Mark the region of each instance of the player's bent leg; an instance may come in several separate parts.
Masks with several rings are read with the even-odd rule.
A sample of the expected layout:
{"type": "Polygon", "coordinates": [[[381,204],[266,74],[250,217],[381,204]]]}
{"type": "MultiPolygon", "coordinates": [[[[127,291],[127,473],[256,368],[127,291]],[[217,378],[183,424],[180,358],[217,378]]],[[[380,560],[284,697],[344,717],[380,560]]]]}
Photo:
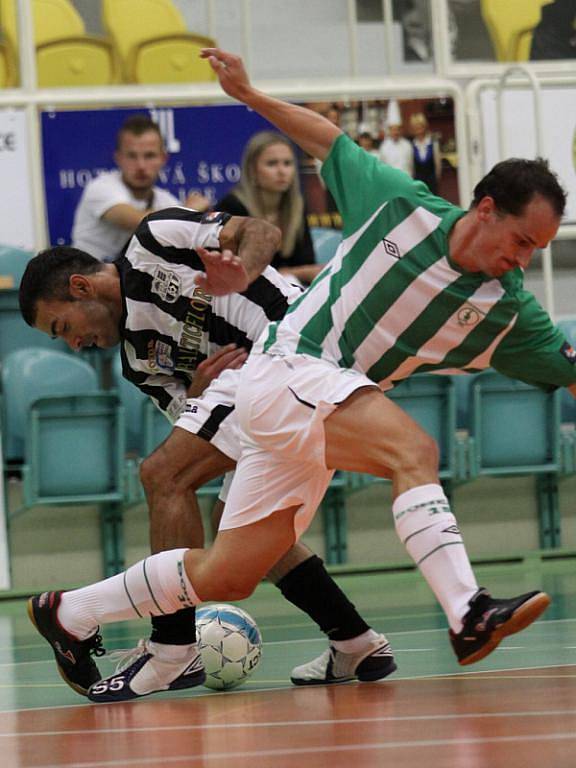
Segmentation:
{"type": "MultiPolygon", "coordinates": [[[[196,491],[203,484],[223,474],[235,465],[233,461],[212,444],[186,429],[175,427],[167,439],[142,463],[140,472],[149,507],[151,549],[153,553],[181,547],[200,548],[204,546],[204,531],[196,491]]],[[[185,646],[189,647],[192,662],[194,644],[196,640],[195,610],[192,606],[172,614],[153,617],[150,642],[162,646],[155,649],[167,656],[171,655],[176,659],[181,658],[185,646]]],[[[146,645],[146,641],[142,640],[139,646],[146,645]]]]}
{"type": "MultiPolygon", "coordinates": [[[[139,615],[168,613],[177,610],[182,603],[189,605],[196,604],[202,600],[216,600],[221,601],[241,599],[250,594],[271,566],[294,542],[294,515],[297,508],[278,511],[263,519],[242,528],[228,530],[219,535],[213,547],[208,550],[175,550],[154,555],[129,569],[120,579],[127,598],[123,608],[114,615],[103,606],[99,615],[93,615],[91,619],[105,622],[131,616],[130,605],[139,615]]],[[[205,675],[196,644],[183,648],[180,658],[164,654],[160,645],[144,642],[126,659],[116,673],[101,680],[89,690],[88,697],[95,702],[126,701],[160,691],[193,687],[203,682],[205,675]]],[[[90,600],[89,588],[78,590],[81,599],[90,600]]],[[[109,580],[114,590],[121,584],[117,576],[109,580]]]]}
{"type": "Polygon", "coordinates": [[[264,518],[241,527],[220,530],[212,547],[206,551],[190,550],[186,553],[184,561],[187,576],[196,594],[201,601],[214,601],[241,600],[251,595],[255,588],[275,564],[295,544],[294,517],[299,507],[295,506],[273,512],[264,518]]]}
{"type": "Polygon", "coordinates": [[[551,599],[542,592],[533,592],[506,600],[495,600],[484,590],[479,590],[458,525],[438,479],[437,468],[437,450],[430,437],[392,402],[375,390],[364,389],[356,392],[327,418],[325,424],[327,465],[385,475],[387,470],[392,480],[395,497],[393,511],[397,533],[441,604],[450,623],[450,640],[460,664],[470,664],[483,658],[496,648],[503,638],[528,626],[545,610],[551,599]],[[367,434],[372,438],[359,446],[353,439],[356,434],[367,434]]]}
{"type": "Polygon", "coordinates": [[[183,429],[176,427],[165,441],[148,457],[142,462],[140,473],[150,510],[150,534],[152,551],[163,551],[177,546],[202,547],[204,543],[204,533],[195,492],[199,487],[235,467],[235,462],[207,441],[183,429]]]}

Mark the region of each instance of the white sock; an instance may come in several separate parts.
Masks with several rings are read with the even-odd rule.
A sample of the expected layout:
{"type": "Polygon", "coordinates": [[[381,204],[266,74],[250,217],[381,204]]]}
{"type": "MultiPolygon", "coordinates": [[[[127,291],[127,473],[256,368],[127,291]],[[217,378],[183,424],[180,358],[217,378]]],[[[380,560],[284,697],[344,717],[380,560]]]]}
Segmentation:
{"type": "Polygon", "coordinates": [[[445,612],[452,630],[458,633],[462,628],[462,618],[469,609],[468,602],[478,588],[457,523],[441,486],[433,483],[408,490],[396,498],[393,505],[393,513],[397,533],[428,583],[445,612]]]}
{"type": "Polygon", "coordinates": [[[337,641],[331,640],[330,643],[336,649],[344,653],[358,653],[369,647],[372,643],[380,638],[380,635],[371,628],[354,638],[337,641]]]}
{"type": "Polygon", "coordinates": [[[182,663],[188,660],[191,653],[197,650],[197,644],[177,645],[167,644],[148,641],[146,645],[149,650],[161,661],[166,662],[182,663]]]}
{"type": "Polygon", "coordinates": [[[87,587],[63,593],[58,611],[58,618],[63,628],[78,639],[83,640],[94,634],[100,624],[143,617],[158,616],[176,612],[182,608],[195,606],[201,602],[194,590],[185,572],[184,565],[184,555],[187,549],[175,549],[152,555],[124,572],[87,587]]]}

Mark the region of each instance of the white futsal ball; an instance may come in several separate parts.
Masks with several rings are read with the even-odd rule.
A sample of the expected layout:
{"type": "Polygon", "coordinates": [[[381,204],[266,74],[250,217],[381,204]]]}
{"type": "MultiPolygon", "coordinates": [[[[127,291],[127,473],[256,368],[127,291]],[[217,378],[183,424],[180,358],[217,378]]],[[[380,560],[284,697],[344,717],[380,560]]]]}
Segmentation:
{"type": "Polygon", "coordinates": [[[197,609],[196,616],[197,641],[206,672],[205,687],[218,690],[228,690],[238,686],[253,673],[261,658],[262,640],[257,624],[247,612],[235,606],[227,604],[215,604],[197,609]]]}

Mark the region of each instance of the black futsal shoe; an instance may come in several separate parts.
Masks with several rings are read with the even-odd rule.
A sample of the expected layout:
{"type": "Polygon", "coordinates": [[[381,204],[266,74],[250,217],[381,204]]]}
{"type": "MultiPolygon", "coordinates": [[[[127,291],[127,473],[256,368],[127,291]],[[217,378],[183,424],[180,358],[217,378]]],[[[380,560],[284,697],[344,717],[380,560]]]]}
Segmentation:
{"type": "Polygon", "coordinates": [[[482,587],[469,601],[470,608],[463,621],[463,629],[458,633],[449,630],[450,641],[460,665],[469,665],[481,660],[494,650],[504,638],[525,629],[541,615],[551,603],[550,596],[537,590],[511,599],[495,599],[482,587]]]}
{"type": "Polygon", "coordinates": [[[68,633],[60,624],[57,617],[57,610],[60,603],[62,592],[58,591],[52,591],[30,598],[27,605],[28,614],[32,622],[38,631],[52,647],[59,672],[64,681],[79,694],[87,696],[89,688],[101,679],[101,674],[91,656],[104,656],[105,650],[102,646],[102,638],[97,632],[89,638],[83,641],[78,640],[68,633]]]}

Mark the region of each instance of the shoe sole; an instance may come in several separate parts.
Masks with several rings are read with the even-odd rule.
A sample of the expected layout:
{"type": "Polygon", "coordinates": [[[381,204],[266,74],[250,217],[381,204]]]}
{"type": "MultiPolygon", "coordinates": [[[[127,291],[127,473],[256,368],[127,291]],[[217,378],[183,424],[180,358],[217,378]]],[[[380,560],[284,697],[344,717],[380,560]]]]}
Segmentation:
{"type": "Polygon", "coordinates": [[[88,690],[78,685],[68,678],[64,670],[58,662],[57,656],[51,644],[39,628],[34,613],[34,609],[33,598],[30,598],[27,603],[27,610],[30,620],[38,632],[50,645],[54,653],[58,672],[65,683],[77,693],[84,696],[88,696],[88,690]]]}
{"type": "Polygon", "coordinates": [[[464,666],[469,665],[481,660],[490,654],[501,642],[506,637],[522,631],[542,615],[551,603],[551,599],[545,592],[534,596],[521,605],[506,622],[494,629],[490,640],[480,649],[466,658],[459,660],[459,665],[464,666]]]}

